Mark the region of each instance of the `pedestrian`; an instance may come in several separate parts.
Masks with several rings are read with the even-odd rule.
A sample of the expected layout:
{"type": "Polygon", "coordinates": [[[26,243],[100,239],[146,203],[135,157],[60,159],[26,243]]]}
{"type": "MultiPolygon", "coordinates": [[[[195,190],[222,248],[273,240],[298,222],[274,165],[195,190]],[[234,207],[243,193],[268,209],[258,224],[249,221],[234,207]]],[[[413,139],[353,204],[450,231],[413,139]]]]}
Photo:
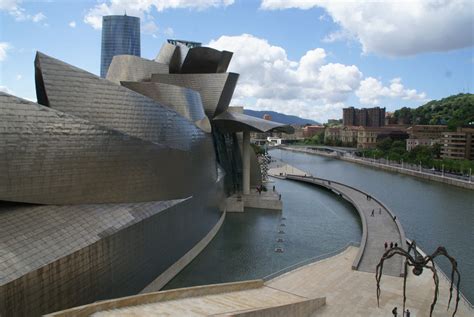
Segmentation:
{"type": "Polygon", "coordinates": [[[385,241],[384,245],[385,251],[387,249],[388,245],[389,244],[385,241]]]}
{"type": "Polygon", "coordinates": [[[275,185],[273,185],[273,192],[275,192],[275,185]]]}
{"type": "Polygon", "coordinates": [[[408,317],[412,316],[411,315],[411,314],[410,312],[407,308],[405,316],[408,317]]]}
{"type": "Polygon", "coordinates": [[[393,248],[393,242],[390,242],[390,249],[393,248]]]}
{"type": "Polygon", "coordinates": [[[371,213],[371,217],[374,217],[374,208],[371,213]]]}
{"type": "Polygon", "coordinates": [[[369,200],[369,196],[367,194],[366,199],[369,200]]]}
{"type": "Polygon", "coordinates": [[[279,194],[279,200],[281,200],[281,194],[279,194]]]}
{"type": "Polygon", "coordinates": [[[379,214],[381,214],[381,208],[379,208],[379,214]]]}
{"type": "Polygon", "coordinates": [[[394,245],[396,247],[398,247],[398,243],[396,241],[394,245]]]}
{"type": "Polygon", "coordinates": [[[394,215],[393,220],[396,221],[397,217],[395,216],[394,215]]]}
{"type": "Polygon", "coordinates": [[[396,317],[398,316],[397,307],[394,307],[392,311],[393,316],[396,317]]]}

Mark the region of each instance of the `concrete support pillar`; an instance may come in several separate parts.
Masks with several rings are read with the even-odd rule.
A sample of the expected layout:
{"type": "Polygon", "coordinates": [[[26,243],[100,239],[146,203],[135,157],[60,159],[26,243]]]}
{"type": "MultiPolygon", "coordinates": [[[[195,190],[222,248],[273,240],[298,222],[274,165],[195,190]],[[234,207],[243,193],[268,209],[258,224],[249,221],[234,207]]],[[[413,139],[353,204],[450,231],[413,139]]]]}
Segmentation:
{"type": "Polygon", "coordinates": [[[243,132],[242,153],[242,158],[243,166],[242,170],[243,174],[243,193],[245,194],[249,194],[250,192],[250,138],[250,132],[246,131],[243,132]]]}

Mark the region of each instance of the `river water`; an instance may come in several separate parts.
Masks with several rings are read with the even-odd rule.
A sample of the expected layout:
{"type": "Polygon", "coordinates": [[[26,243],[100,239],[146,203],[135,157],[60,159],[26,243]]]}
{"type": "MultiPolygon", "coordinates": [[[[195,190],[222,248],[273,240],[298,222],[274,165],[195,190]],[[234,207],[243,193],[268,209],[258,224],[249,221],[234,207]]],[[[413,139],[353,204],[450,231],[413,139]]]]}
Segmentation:
{"type": "MultiPolygon", "coordinates": [[[[342,248],[350,241],[360,241],[361,227],[357,213],[351,205],[330,192],[308,185],[285,180],[275,180],[276,189],[282,193],[284,204],[282,213],[253,210],[241,214],[229,213],[220,231],[204,251],[165,287],[167,289],[197,285],[260,278],[303,260],[342,248]],[[274,252],[276,248],[283,248],[283,253],[274,252]],[[284,242],[277,242],[277,238],[282,238],[284,242]]],[[[450,254],[457,259],[462,280],[461,290],[470,301],[474,303],[474,193],[469,190],[375,169],[352,163],[315,155],[279,150],[271,150],[269,154],[315,176],[342,182],[368,192],[388,206],[399,218],[405,230],[407,237],[416,240],[418,245],[429,255],[440,245],[445,246],[450,254]]],[[[450,263],[442,259],[437,262],[446,273],[450,273],[450,263]]]]}

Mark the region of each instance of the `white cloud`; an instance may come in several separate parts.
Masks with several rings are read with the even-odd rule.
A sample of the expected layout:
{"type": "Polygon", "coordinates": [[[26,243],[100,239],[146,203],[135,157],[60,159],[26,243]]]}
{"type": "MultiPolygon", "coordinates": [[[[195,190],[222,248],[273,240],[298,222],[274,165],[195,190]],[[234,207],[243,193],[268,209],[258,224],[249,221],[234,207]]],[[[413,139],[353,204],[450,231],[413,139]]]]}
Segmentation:
{"type": "Polygon", "coordinates": [[[70,21],[72,22],[69,22],[68,26],[69,24],[69,27],[74,28],[76,27],[76,22],[74,21],[70,21]]]}
{"type": "Polygon", "coordinates": [[[412,55],[425,52],[447,51],[472,46],[474,42],[474,30],[473,23],[474,13],[472,0],[417,0],[403,1],[395,0],[379,1],[305,0],[262,0],[261,8],[267,10],[287,9],[291,8],[306,9],[317,7],[324,8],[334,21],[341,26],[341,30],[328,35],[324,40],[329,41],[346,39],[348,34],[360,42],[364,52],[392,56],[412,55]]]}
{"type": "Polygon", "coordinates": [[[12,47],[9,43],[5,42],[0,42],[0,62],[5,60],[7,57],[7,53],[12,47]]]}
{"type": "Polygon", "coordinates": [[[361,103],[369,105],[379,105],[381,98],[392,98],[406,100],[411,100],[426,101],[426,93],[422,92],[420,93],[413,89],[406,89],[402,83],[400,78],[395,78],[391,80],[389,86],[383,86],[382,82],[375,78],[371,77],[368,77],[361,81],[359,89],[356,91],[356,95],[358,96],[361,103]]]}
{"type": "Polygon", "coordinates": [[[42,21],[46,19],[46,16],[41,12],[32,15],[26,12],[26,10],[20,6],[21,0],[0,0],[0,11],[5,11],[15,18],[16,21],[31,21],[37,23],[42,21]]]}
{"type": "Polygon", "coordinates": [[[160,12],[169,9],[179,9],[179,8],[200,10],[212,7],[228,6],[234,3],[234,0],[164,0],[107,0],[105,1],[101,1],[87,12],[84,18],[84,22],[96,29],[100,29],[102,24],[102,16],[114,14],[124,14],[125,12],[129,15],[145,18],[145,15],[150,13],[153,8],[160,12]]]}
{"type": "Polygon", "coordinates": [[[318,120],[327,119],[333,116],[339,117],[343,103],[357,89],[362,78],[362,74],[355,65],[345,65],[337,63],[329,63],[325,60],[327,55],[324,49],[318,48],[308,51],[297,61],[289,60],[284,48],[272,45],[267,41],[248,34],[243,34],[239,36],[223,36],[216,40],[211,41],[208,45],[221,50],[225,49],[234,52],[229,71],[240,73],[239,81],[235,93],[234,104],[245,103],[250,108],[265,110],[274,110],[313,118],[318,120]]]}
{"type": "Polygon", "coordinates": [[[13,91],[8,88],[8,87],[0,85],[0,92],[3,92],[9,94],[13,94],[13,91]]]}
{"type": "Polygon", "coordinates": [[[21,80],[23,78],[21,74],[17,74],[16,79],[17,80],[21,80]]]}
{"type": "Polygon", "coordinates": [[[272,110],[312,118],[316,120],[324,120],[341,117],[343,107],[348,100],[356,95],[363,103],[375,104],[382,98],[391,98],[405,100],[418,100],[425,99],[426,95],[415,90],[404,88],[400,78],[392,79],[388,87],[384,87],[380,81],[371,77],[364,79],[361,71],[355,65],[327,62],[327,52],[321,48],[316,48],[308,51],[297,61],[289,59],[284,48],[270,44],[267,40],[259,38],[249,34],[244,34],[237,36],[222,36],[216,40],[212,40],[208,46],[221,50],[226,50],[235,52],[228,70],[240,74],[233,101],[233,105],[244,105],[249,108],[259,110],[272,110]]]}
{"type": "Polygon", "coordinates": [[[31,15],[31,20],[36,23],[42,21],[46,19],[46,16],[41,12],[40,12],[36,14],[32,16],[31,15]]]}

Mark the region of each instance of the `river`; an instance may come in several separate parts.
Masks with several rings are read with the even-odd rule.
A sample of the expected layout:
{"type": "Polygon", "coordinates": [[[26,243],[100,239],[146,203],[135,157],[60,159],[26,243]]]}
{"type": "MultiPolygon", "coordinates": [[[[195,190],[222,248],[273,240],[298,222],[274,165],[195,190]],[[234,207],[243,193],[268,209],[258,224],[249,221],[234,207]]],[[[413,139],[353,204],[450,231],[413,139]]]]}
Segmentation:
{"type": "MultiPolygon", "coordinates": [[[[275,180],[277,190],[282,193],[284,204],[282,213],[252,210],[241,214],[228,214],[220,231],[204,251],[166,286],[166,289],[205,284],[235,281],[263,277],[297,262],[341,248],[351,241],[360,241],[361,231],[357,213],[351,205],[329,192],[307,185],[284,180],[275,180]],[[277,247],[283,248],[283,253],[274,252],[277,247]],[[285,240],[280,243],[275,241],[281,237],[285,240]],[[281,229],[285,233],[278,233],[281,229]]],[[[460,289],[470,301],[474,303],[474,193],[469,190],[398,174],[374,169],[353,163],[309,154],[278,150],[270,150],[271,155],[315,176],[339,181],[371,193],[378,198],[394,212],[400,220],[408,238],[416,240],[418,245],[429,255],[440,245],[445,246],[450,254],[457,259],[462,280],[460,289]]],[[[440,258],[437,262],[446,273],[450,273],[450,263],[440,258]]]]}

